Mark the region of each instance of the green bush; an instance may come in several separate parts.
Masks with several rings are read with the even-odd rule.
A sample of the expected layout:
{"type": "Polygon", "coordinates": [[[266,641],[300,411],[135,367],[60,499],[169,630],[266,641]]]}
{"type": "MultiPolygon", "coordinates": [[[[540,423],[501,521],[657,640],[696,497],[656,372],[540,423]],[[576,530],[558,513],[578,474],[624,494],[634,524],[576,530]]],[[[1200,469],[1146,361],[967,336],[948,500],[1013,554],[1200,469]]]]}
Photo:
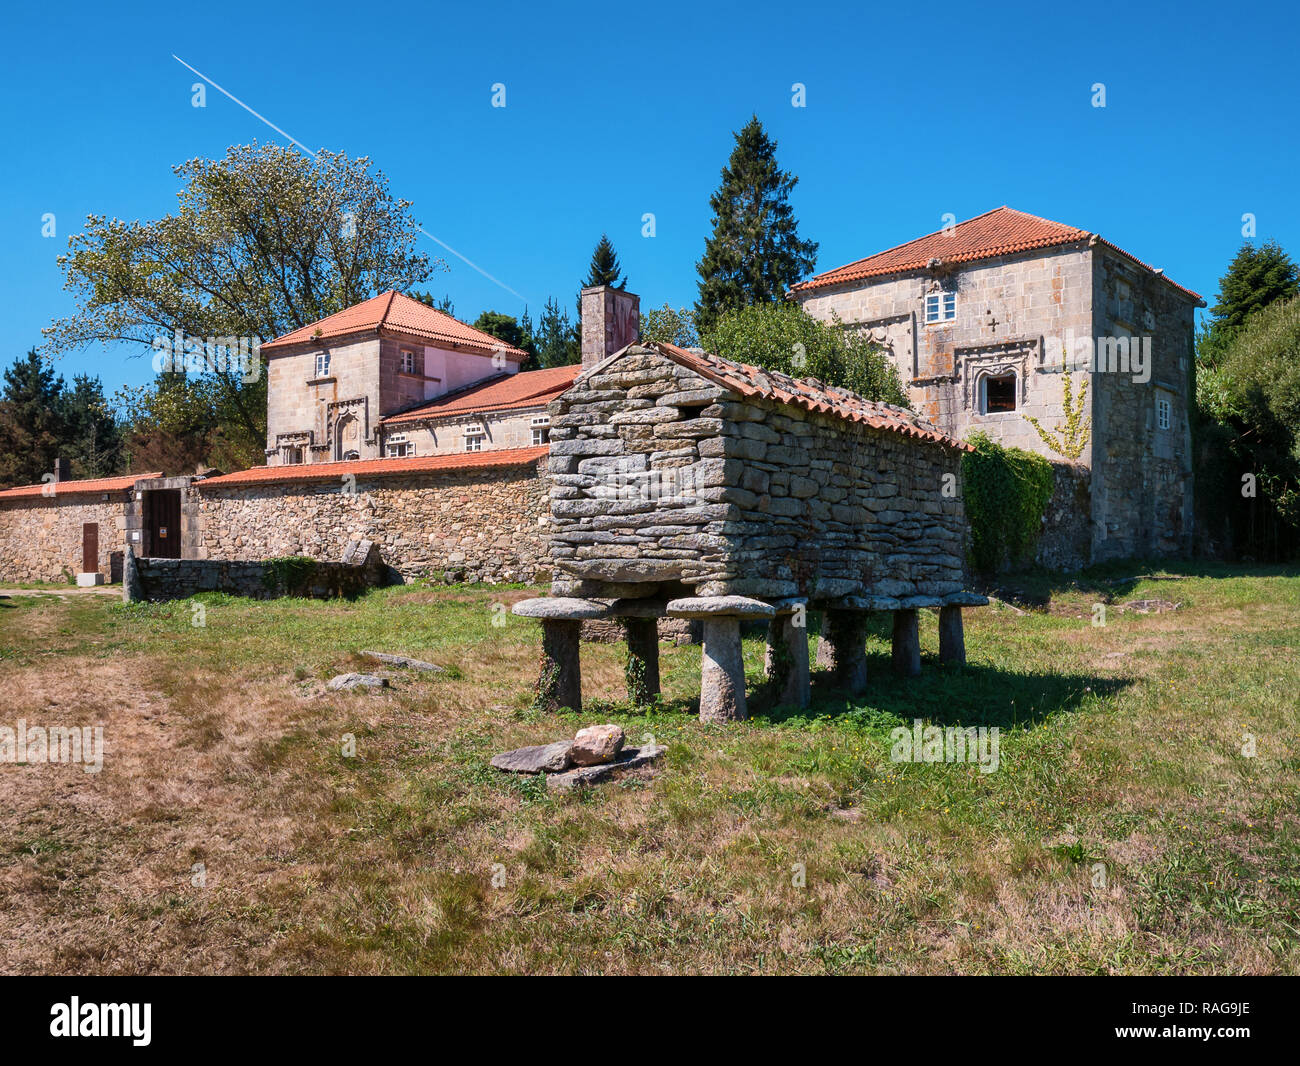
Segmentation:
{"type": "Polygon", "coordinates": [[[1042,518],[1053,491],[1054,476],[1051,464],[1044,457],[1016,448],[1002,447],[980,432],[968,439],[975,451],[963,454],[962,469],[966,512],[972,532],[971,558],[973,567],[981,573],[994,573],[1005,565],[1020,561],[1030,555],[1041,529],[1042,518]]]}

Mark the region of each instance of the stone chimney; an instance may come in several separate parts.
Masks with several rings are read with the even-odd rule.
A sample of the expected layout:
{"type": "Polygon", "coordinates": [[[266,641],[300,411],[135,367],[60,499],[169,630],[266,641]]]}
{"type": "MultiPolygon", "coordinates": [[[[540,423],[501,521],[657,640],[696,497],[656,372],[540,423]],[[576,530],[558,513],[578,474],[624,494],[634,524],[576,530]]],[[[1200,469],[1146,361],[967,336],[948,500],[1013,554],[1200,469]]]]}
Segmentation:
{"type": "Polygon", "coordinates": [[[580,298],[582,367],[584,371],[602,361],[608,356],[639,339],[639,296],[607,285],[582,288],[580,298]]]}
{"type": "Polygon", "coordinates": [[[70,460],[60,457],[55,460],[53,471],[54,481],[57,482],[71,480],[70,460]]]}

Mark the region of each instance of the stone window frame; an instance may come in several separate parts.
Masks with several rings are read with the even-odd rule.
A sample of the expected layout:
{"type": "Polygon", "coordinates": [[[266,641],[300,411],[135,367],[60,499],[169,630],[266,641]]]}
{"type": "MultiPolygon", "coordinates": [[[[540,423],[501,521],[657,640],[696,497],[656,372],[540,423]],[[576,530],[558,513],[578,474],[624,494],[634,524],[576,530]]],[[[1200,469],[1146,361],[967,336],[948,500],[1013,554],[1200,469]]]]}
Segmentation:
{"type": "Polygon", "coordinates": [[[1028,378],[1032,366],[1041,370],[1043,345],[1040,338],[1026,338],[992,344],[958,347],[953,351],[954,372],[963,383],[962,401],[964,409],[979,417],[996,418],[1019,412],[1028,400],[1028,378]],[[995,412],[987,415],[983,410],[981,381],[985,376],[1000,377],[1015,373],[1018,388],[1016,412],[995,412]]]}
{"type": "Polygon", "coordinates": [[[1172,430],[1173,418],[1173,403],[1170,397],[1157,393],[1155,399],[1156,423],[1158,429],[1164,431],[1172,430]]]}
{"type": "Polygon", "coordinates": [[[1019,392],[1020,376],[1014,368],[997,368],[980,372],[977,379],[977,413],[984,416],[1012,414],[1018,412],[1021,406],[1019,392]],[[1008,409],[992,411],[988,408],[987,388],[991,381],[1003,381],[1009,378],[1012,383],[1012,407],[1008,409]]]}
{"type": "Polygon", "coordinates": [[[314,371],[313,378],[318,379],[327,378],[330,373],[331,357],[332,353],[328,351],[316,353],[314,361],[314,371]]]}

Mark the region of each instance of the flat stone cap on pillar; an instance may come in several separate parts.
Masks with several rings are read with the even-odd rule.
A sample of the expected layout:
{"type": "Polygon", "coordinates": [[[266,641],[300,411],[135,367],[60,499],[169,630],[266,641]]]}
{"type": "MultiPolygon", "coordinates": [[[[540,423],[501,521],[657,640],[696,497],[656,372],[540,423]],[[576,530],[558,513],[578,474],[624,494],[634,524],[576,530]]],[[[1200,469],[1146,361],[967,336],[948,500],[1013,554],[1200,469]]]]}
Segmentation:
{"type": "Polygon", "coordinates": [[[733,596],[689,597],[672,600],[667,605],[667,616],[676,618],[703,619],[725,616],[741,618],[773,618],[776,612],[768,603],[747,597],[733,596]]]}
{"type": "Polygon", "coordinates": [[[902,601],[895,597],[868,595],[846,597],[839,606],[849,610],[874,611],[890,611],[899,609],[902,605],[902,601]]]}
{"type": "Polygon", "coordinates": [[[917,595],[900,599],[900,607],[906,609],[929,608],[938,608],[944,605],[943,598],[936,596],[917,595]]]}
{"type": "Polygon", "coordinates": [[[538,619],[567,620],[581,620],[605,618],[608,614],[608,607],[599,601],[567,597],[543,597],[520,601],[512,606],[512,613],[517,616],[538,619]]]}
{"type": "Polygon", "coordinates": [[[990,603],[988,597],[980,594],[968,591],[960,591],[943,597],[943,606],[971,607],[986,606],[990,603]]]}
{"type": "Polygon", "coordinates": [[[807,598],[795,596],[771,600],[770,605],[777,615],[792,614],[802,607],[806,608],[809,602],[807,598]]]}

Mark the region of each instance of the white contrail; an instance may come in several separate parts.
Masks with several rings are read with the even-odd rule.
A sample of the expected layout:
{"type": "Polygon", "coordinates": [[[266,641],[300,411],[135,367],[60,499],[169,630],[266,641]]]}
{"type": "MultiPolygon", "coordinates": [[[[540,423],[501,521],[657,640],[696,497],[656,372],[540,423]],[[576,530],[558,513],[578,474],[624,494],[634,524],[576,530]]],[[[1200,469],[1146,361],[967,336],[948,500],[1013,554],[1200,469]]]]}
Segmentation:
{"type": "MultiPolygon", "coordinates": [[[[320,151],[314,151],[272,122],[204,74],[174,54],[172,58],[273,130],[280,134],[315,161],[320,151]]],[[[480,274],[527,305],[531,302],[508,285],[496,278],[471,260],[423,228],[417,227],[421,233],[480,274]]]]}

